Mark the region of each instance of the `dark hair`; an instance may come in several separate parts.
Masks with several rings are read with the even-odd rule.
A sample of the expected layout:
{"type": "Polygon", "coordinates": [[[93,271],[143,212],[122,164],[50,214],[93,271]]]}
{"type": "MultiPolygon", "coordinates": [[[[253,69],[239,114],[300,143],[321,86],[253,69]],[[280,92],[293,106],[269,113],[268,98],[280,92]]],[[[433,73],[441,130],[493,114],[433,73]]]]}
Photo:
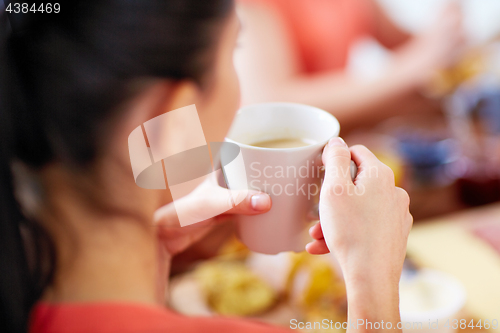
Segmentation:
{"type": "Polygon", "coordinates": [[[29,312],[50,279],[55,263],[51,260],[48,270],[42,269],[51,256],[35,257],[35,264],[31,265],[32,258],[27,256],[21,229],[26,229],[35,254],[50,253],[50,241],[39,225],[24,216],[14,194],[12,163],[17,160],[32,168],[39,168],[54,160],[78,166],[88,165],[98,155],[97,142],[102,132],[102,125],[130,95],[129,85],[136,79],[145,78],[191,79],[202,84],[213,59],[215,37],[222,18],[226,17],[233,5],[231,0],[92,0],[80,1],[74,0],[62,3],[60,13],[0,13],[0,267],[0,326],[3,332],[22,332],[27,330],[29,312]],[[44,252],[35,247],[45,247],[44,252]]]}

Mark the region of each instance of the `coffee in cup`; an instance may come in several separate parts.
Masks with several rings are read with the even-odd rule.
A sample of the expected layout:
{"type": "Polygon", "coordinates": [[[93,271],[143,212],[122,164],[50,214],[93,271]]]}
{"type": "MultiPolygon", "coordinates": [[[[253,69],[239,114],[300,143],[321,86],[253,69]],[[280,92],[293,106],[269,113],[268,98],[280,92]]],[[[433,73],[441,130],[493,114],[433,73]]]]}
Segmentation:
{"type": "Polygon", "coordinates": [[[239,144],[244,161],[249,189],[265,192],[269,194],[272,200],[272,208],[268,213],[252,216],[239,216],[237,223],[238,234],[243,243],[252,251],[268,254],[274,254],[285,251],[303,251],[306,244],[311,240],[307,234],[307,228],[310,224],[310,214],[318,201],[322,176],[322,166],[317,160],[329,139],[339,135],[340,126],[336,118],[326,111],[310,106],[291,103],[266,103],[247,106],[239,110],[225,141],[239,144]]]}
{"type": "Polygon", "coordinates": [[[286,148],[294,148],[308,146],[317,142],[309,139],[299,138],[279,138],[277,139],[269,140],[265,141],[261,141],[251,144],[252,146],[264,148],[279,148],[277,149],[286,148]]]}

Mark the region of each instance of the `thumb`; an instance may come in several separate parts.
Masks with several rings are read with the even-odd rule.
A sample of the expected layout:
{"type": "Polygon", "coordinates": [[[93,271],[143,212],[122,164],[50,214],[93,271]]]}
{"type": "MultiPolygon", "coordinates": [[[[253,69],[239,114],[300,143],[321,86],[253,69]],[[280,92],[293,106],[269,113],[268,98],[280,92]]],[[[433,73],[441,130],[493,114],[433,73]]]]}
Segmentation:
{"type": "Polygon", "coordinates": [[[331,139],[325,147],[323,153],[322,158],[325,169],[325,183],[332,185],[340,184],[343,185],[351,183],[352,185],[351,170],[351,153],[343,139],[339,137],[336,137],[331,139]]]}
{"type": "Polygon", "coordinates": [[[271,198],[267,193],[250,190],[231,190],[221,187],[217,184],[209,182],[205,186],[201,186],[191,194],[186,197],[185,204],[189,199],[189,205],[193,207],[193,210],[204,211],[210,210],[219,213],[216,215],[225,214],[236,214],[253,215],[267,212],[271,207],[271,198]]]}
{"type": "Polygon", "coordinates": [[[221,214],[238,214],[253,215],[267,212],[271,207],[271,199],[268,194],[256,191],[246,190],[236,191],[223,188],[212,182],[205,182],[192,192],[186,196],[179,199],[172,203],[162,207],[155,212],[154,218],[155,224],[165,226],[180,226],[179,212],[183,218],[193,222],[189,224],[203,221],[221,214]]]}

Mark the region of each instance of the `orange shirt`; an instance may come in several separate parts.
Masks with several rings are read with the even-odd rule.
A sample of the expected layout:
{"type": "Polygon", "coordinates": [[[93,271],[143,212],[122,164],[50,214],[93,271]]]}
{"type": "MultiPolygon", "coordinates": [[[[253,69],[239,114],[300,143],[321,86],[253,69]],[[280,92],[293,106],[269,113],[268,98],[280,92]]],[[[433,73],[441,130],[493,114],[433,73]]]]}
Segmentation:
{"type": "Polygon", "coordinates": [[[290,332],[290,330],[261,323],[254,321],[222,317],[185,317],[165,308],[138,304],[110,303],[83,303],[59,304],[55,305],[44,303],[40,303],[33,309],[31,318],[30,333],[153,333],[161,332],[198,333],[221,333],[225,332],[252,333],[281,333],[290,332]]]}
{"type": "Polygon", "coordinates": [[[360,37],[373,34],[374,27],[372,13],[373,8],[370,0],[239,0],[245,3],[257,2],[267,6],[282,18],[296,49],[303,71],[309,73],[321,72],[341,69],[345,67],[350,47],[353,42],[360,37]]]}

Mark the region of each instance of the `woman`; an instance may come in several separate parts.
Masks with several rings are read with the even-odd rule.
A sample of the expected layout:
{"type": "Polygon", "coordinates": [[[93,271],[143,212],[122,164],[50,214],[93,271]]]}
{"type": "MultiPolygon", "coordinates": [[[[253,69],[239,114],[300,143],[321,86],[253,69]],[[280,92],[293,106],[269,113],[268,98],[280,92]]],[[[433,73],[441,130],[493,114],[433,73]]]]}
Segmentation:
{"type": "MultiPolygon", "coordinates": [[[[239,25],[231,0],[191,0],[87,1],[63,4],[60,14],[7,16],[2,12],[1,97],[1,229],[0,272],[1,326],[3,332],[199,332],[279,332],[280,328],[230,318],[185,318],[163,307],[171,258],[210,231],[213,225],[224,220],[219,217],[183,228],[176,227],[175,211],[164,191],[140,189],[134,182],[128,153],[127,138],[133,129],[153,117],[186,105],[196,104],[207,141],[222,141],[239,104],[238,82],[231,59],[239,25]],[[12,30],[7,34],[6,23],[12,30]]],[[[363,147],[347,148],[340,139],[332,139],[323,156],[327,176],[321,195],[321,224],[310,230],[315,240],[306,248],[312,253],[336,252],[346,278],[349,301],[349,317],[398,322],[398,283],[412,219],[408,211],[408,195],[395,187],[392,172],[363,147]],[[364,196],[335,196],[335,186],[365,186],[364,196]],[[354,184],[337,169],[348,168],[351,158],[358,164],[360,172],[354,184]],[[378,170],[378,178],[363,177],[369,168],[372,174],[374,167],[378,170]]],[[[270,210],[271,202],[268,194],[252,192],[228,214],[257,214],[270,210]]],[[[213,195],[194,198],[191,202],[193,211],[221,203],[214,190],[213,195]]],[[[183,141],[167,143],[182,148],[183,141]]],[[[182,131],[182,126],[171,126],[173,131],[182,131]]]]}
{"type": "Polygon", "coordinates": [[[343,132],[365,125],[371,126],[376,122],[403,112],[435,111],[437,106],[420,96],[419,92],[438,70],[450,64],[464,40],[461,25],[461,12],[456,3],[451,4],[430,29],[417,36],[412,37],[395,26],[375,0],[240,0],[239,12],[244,28],[241,40],[242,49],[238,53],[238,69],[242,82],[243,103],[273,101],[285,101],[309,104],[326,110],[335,115],[341,123],[343,132]],[[392,60],[382,74],[366,78],[350,75],[346,70],[350,49],[359,39],[371,37],[385,47],[394,51],[392,60]]]}

